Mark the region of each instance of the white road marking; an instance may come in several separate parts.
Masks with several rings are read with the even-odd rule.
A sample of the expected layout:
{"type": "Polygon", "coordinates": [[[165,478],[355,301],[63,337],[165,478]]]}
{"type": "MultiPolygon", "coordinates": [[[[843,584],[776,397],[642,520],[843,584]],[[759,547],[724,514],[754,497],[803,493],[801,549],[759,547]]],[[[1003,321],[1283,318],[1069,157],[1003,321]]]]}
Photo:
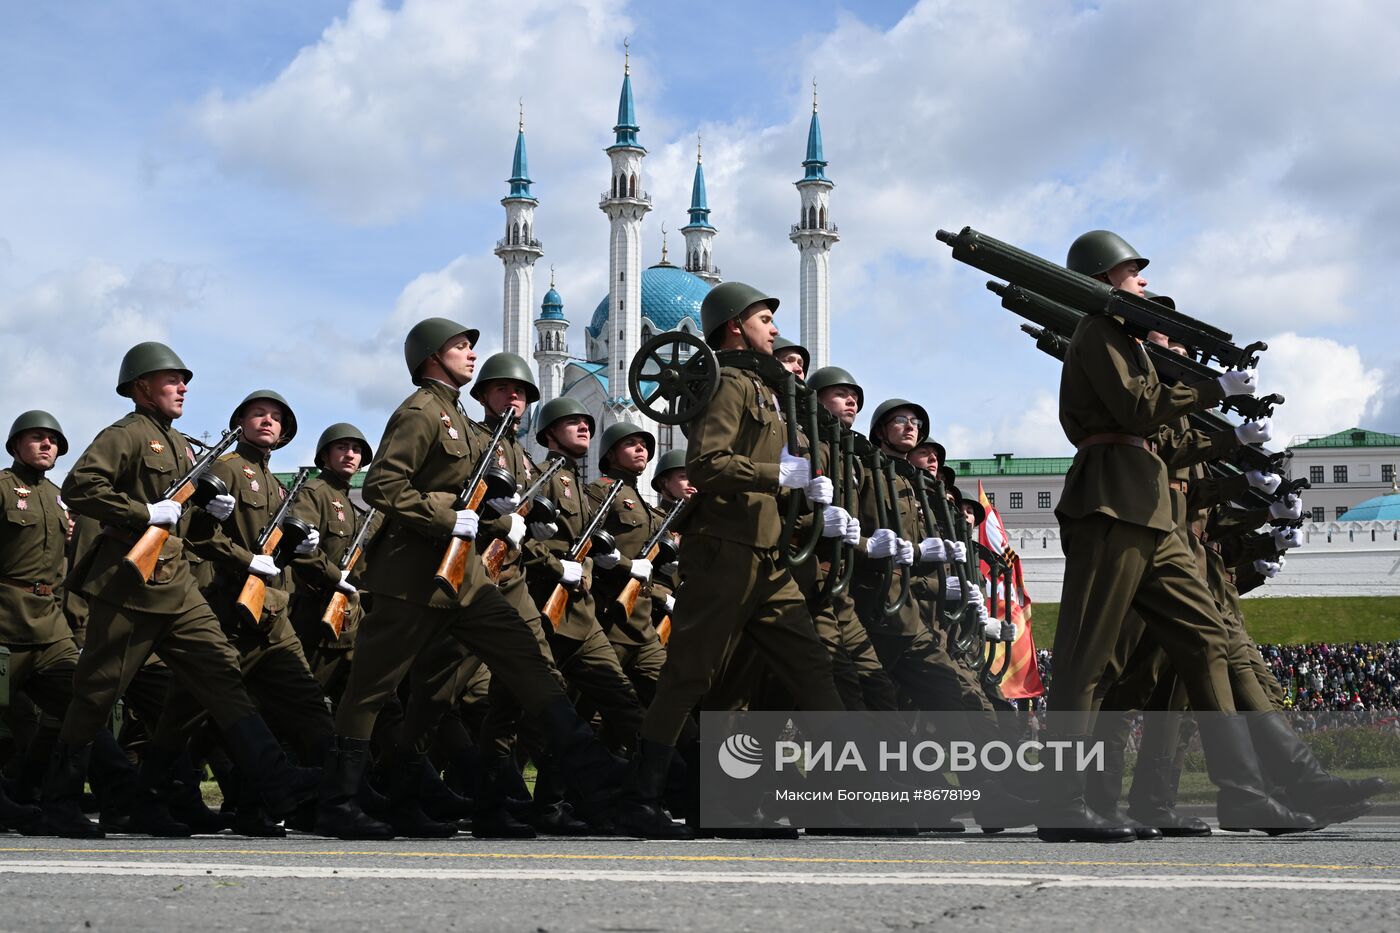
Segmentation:
{"type": "Polygon", "coordinates": [[[451,881],[476,880],[653,883],[880,886],[970,886],[1068,888],[1165,888],[1274,889],[1300,891],[1400,893],[1400,879],[1264,875],[1222,875],[1156,874],[1105,876],[1034,872],[805,872],[590,869],[504,868],[413,868],[348,866],[336,868],[326,866],[78,860],[0,860],[0,873],[226,878],[367,879],[451,881]]]}

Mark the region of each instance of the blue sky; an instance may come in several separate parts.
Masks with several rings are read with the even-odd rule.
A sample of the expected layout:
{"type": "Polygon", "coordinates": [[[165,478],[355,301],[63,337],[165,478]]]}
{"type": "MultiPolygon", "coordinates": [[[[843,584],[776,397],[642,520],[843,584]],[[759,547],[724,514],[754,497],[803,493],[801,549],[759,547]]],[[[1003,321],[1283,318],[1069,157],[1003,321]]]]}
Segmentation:
{"type": "Polygon", "coordinates": [[[80,444],[122,410],[111,388],[122,349],[142,339],[168,339],[196,371],[185,430],[215,429],[249,388],[276,387],[293,401],[305,430],[285,458],[307,460],[319,426],[348,418],[374,437],[406,387],[399,348],[411,321],[439,312],[481,325],[486,349],[499,345],[500,265],[490,251],[499,234],[518,100],[523,95],[543,257],[536,296],[555,263],[575,339],[604,290],[607,223],[597,208],[627,35],[649,188],[657,205],[644,230],[646,262],[660,257],[660,224],[683,225],[697,131],[704,133],[717,265],[796,303],[797,256],[785,233],[795,216],[812,76],[819,79],[834,217],[843,234],[832,255],[833,360],[855,372],[875,399],[897,394],[926,401],[953,456],[1059,454],[1067,447],[1055,422],[1056,371],[982,289],[983,277],[950,261],[932,230],[970,224],[1056,259],[1083,229],[1115,227],[1153,259],[1149,287],[1175,295],[1185,311],[1272,344],[1261,378],[1291,397],[1278,419],[1278,437],[1364,426],[1400,432],[1400,343],[1377,271],[1391,264],[1400,225],[1394,48],[1398,28],[1361,4],[1274,4],[1264,19],[1254,4],[1102,3],[683,3],[405,0],[398,3],[126,3],[8,4],[0,14],[0,173],[0,393],[11,412],[49,406],[80,444]]]}

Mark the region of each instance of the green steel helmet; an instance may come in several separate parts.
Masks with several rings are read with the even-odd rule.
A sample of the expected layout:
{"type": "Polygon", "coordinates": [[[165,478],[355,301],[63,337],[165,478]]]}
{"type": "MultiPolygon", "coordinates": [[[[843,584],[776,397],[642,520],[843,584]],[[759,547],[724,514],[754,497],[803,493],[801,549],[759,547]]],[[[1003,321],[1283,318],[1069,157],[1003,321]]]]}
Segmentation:
{"type": "Polygon", "coordinates": [[[810,353],[806,347],[780,336],[774,339],[773,348],[773,355],[777,356],[783,350],[795,350],[800,356],[802,361],[804,375],[809,371],[811,362],[810,353]]]}
{"type": "Polygon", "coordinates": [[[294,411],[284,397],[275,391],[261,388],[250,393],[239,403],[229,418],[229,429],[234,428],[242,415],[243,409],[256,400],[270,400],[281,406],[284,412],[284,420],[281,437],[273,449],[281,448],[290,442],[295,436],[297,432],[297,422],[294,411]]]}
{"type": "Polygon", "coordinates": [[[1070,246],[1065,264],[1070,270],[1089,276],[1101,275],[1123,262],[1133,260],[1138,261],[1140,269],[1148,266],[1148,260],[1140,255],[1118,234],[1105,230],[1094,230],[1081,235],[1070,246]]]}
{"type": "Polygon", "coordinates": [[[937,457],[940,466],[947,461],[946,448],[940,443],[934,440],[930,437],[925,437],[914,449],[927,446],[932,448],[937,457]]]}
{"type": "Polygon", "coordinates": [[[657,462],[651,485],[655,491],[660,492],[665,475],[671,471],[678,469],[684,469],[686,465],[686,450],[681,447],[664,452],[657,462]]]}
{"type": "Polygon", "coordinates": [[[864,407],[864,396],[862,387],[847,370],[834,366],[827,366],[810,373],[806,380],[807,387],[815,392],[834,386],[849,386],[855,390],[857,397],[858,410],[864,407]]]}
{"type": "Polygon", "coordinates": [[[528,364],[521,356],[508,352],[499,352],[489,357],[475,371],[472,388],[468,391],[471,397],[483,403],[484,385],[492,380],[507,379],[523,383],[526,387],[527,404],[532,404],[540,399],[540,394],[528,364]]]}
{"type": "Polygon", "coordinates": [[[644,438],[648,452],[649,458],[655,455],[656,445],[656,436],[642,427],[626,422],[617,422],[607,427],[601,437],[599,447],[599,467],[603,470],[610,469],[610,454],[614,446],[619,442],[634,435],[640,435],[644,438]]]}
{"type": "Polygon", "coordinates": [[[367,464],[373,457],[373,448],[361,431],[352,424],[343,422],[334,424],[325,429],[318,440],[314,460],[316,467],[324,467],[322,460],[322,453],[327,446],[336,441],[349,439],[360,442],[363,448],[363,455],[362,466],[367,464]]]}
{"type": "Polygon", "coordinates": [[[967,505],[974,511],[974,526],[980,526],[986,519],[986,510],[977,498],[969,498],[964,496],[956,486],[948,485],[947,491],[953,494],[954,498],[959,506],[967,505]]]}
{"type": "Polygon", "coordinates": [[[412,377],[416,379],[419,368],[433,355],[438,352],[449,339],[460,334],[465,334],[474,347],[479,339],[479,331],[445,318],[436,317],[426,319],[415,324],[406,337],[404,344],[405,362],[412,377]]]}
{"type": "Polygon", "coordinates": [[[1154,293],[1150,291],[1144,291],[1144,297],[1156,302],[1172,310],[1176,309],[1176,302],[1171,296],[1154,293]]]}
{"type": "Polygon", "coordinates": [[[15,437],[25,431],[37,429],[49,430],[57,436],[57,444],[60,456],[67,454],[69,447],[67,440],[57,419],[49,412],[42,410],[29,410],[19,415],[13,423],[7,436],[6,451],[13,456],[16,455],[13,442],[15,437]]]}
{"type": "Polygon", "coordinates": [[[172,349],[162,343],[151,341],[138,344],[127,351],[121,362],[116,392],[122,396],[131,397],[131,383],[142,376],[154,372],[172,370],[182,373],[187,383],[192,379],[192,372],[172,349]]]}
{"type": "Polygon", "coordinates": [[[715,342],[715,334],[728,322],[737,318],[752,305],[762,302],[767,303],[775,312],[779,305],[778,299],[768,296],[751,286],[740,282],[726,282],[712,288],[706,295],[701,304],[701,327],[706,341],[713,346],[715,342]]]}
{"type": "Polygon", "coordinates": [[[907,400],[899,398],[893,398],[884,401],[877,406],[871,418],[869,436],[872,441],[878,444],[877,433],[884,420],[894,410],[902,407],[912,409],[917,417],[921,419],[922,423],[918,433],[918,443],[925,441],[929,435],[930,427],[930,420],[927,412],[922,406],[907,400]]]}
{"type": "Polygon", "coordinates": [[[559,397],[551,400],[543,405],[538,411],[536,439],[540,445],[547,446],[547,431],[556,422],[564,418],[576,415],[584,415],[590,428],[590,435],[596,431],[596,422],[592,415],[577,399],[569,397],[559,397]]]}

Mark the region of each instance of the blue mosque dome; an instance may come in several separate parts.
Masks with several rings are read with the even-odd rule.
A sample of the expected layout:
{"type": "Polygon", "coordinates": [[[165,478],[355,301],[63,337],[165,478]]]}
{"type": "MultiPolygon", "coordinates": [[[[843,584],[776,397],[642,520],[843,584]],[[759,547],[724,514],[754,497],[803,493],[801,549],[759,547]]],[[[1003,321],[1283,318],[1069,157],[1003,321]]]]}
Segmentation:
{"type": "Polygon", "coordinates": [[[562,297],[552,285],[543,298],[540,320],[564,320],[562,297]]]}
{"type": "MultiPolygon", "coordinates": [[[[641,293],[643,322],[652,334],[680,329],[683,320],[689,318],[691,322],[687,329],[698,333],[700,318],[700,305],[712,286],[699,277],[668,262],[662,262],[643,271],[641,293]]],[[[588,335],[597,340],[603,333],[609,310],[609,297],[605,296],[595,309],[587,329],[588,335]]]]}
{"type": "Polygon", "coordinates": [[[1339,520],[1344,521],[1383,521],[1400,520],[1400,493],[1393,492],[1366,500],[1350,508],[1339,520]]]}

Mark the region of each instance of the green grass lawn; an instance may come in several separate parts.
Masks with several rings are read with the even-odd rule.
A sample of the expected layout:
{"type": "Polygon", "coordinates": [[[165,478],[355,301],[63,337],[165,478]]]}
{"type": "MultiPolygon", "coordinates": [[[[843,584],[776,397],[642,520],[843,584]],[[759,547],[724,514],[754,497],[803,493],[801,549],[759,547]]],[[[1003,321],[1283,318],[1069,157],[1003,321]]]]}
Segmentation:
{"type": "MultiPolygon", "coordinates": [[[[1322,642],[1372,642],[1400,640],[1400,597],[1278,597],[1242,600],[1247,630],[1258,644],[1296,644],[1322,642]]],[[[1033,603],[1033,632],[1037,648],[1052,647],[1059,608],[1057,603],[1033,603]]]]}

